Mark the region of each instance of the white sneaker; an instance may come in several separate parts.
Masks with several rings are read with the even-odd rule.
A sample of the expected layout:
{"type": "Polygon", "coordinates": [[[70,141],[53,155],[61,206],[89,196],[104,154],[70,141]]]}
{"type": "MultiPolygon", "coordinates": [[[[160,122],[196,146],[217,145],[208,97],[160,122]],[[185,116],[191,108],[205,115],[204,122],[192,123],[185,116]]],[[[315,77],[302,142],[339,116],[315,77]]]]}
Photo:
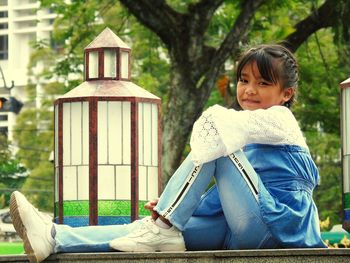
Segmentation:
{"type": "Polygon", "coordinates": [[[144,252],[167,251],[186,251],[185,243],[181,232],[174,226],[169,229],[165,229],[161,228],[156,225],[154,220],[150,217],[147,217],[140,221],[140,226],[134,231],[123,237],[112,240],[110,243],[111,248],[121,251],[130,252],[144,252]]]}
{"type": "Polygon", "coordinates": [[[53,253],[55,242],[51,235],[51,230],[53,226],[52,218],[40,212],[32,205],[28,201],[20,192],[16,191],[11,194],[10,203],[10,212],[13,224],[19,236],[22,237],[24,249],[31,263],[37,263],[42,261],[53,253]]]}

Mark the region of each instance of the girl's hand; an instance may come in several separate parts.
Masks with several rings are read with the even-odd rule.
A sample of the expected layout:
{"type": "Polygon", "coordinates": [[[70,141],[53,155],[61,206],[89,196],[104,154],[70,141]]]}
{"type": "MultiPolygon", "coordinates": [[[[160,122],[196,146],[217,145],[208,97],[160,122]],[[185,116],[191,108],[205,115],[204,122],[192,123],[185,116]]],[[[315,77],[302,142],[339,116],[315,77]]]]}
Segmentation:
{"type": "Polygon", "coordinates": [[[153,209],[157,204],[159,199],[155,199],[150,201],[144,205],[144,208],[150,211],[151,212],[151,216],[155,221],[159,216],[159,214],[155,211],[153,209]]]}

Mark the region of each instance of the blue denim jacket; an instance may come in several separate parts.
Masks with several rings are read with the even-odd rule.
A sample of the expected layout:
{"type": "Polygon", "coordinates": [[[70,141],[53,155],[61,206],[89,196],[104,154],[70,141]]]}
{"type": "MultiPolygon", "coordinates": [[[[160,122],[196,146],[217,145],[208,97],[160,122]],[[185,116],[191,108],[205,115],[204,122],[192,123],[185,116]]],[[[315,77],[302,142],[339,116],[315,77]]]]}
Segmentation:
{"type": "MultiPolygon", "coordinates": [[[[281,247],[289,248],[296,247],[326,247],[320,236],[318,213],[312,197],[313,190],[319,182],[319,176],[317,168],[308,151],[298,146],[286,145],[276,145],[250,144],[244,147],[244,151],[249,161],[259,176],[259,202],[262,218],[269,228],[272,234],[279,242],[281,247]]],[[[222,212],[219,196],[216,187],[213,187],[200,204],[195,214],[202,215],[214,215],[222,212]]]]}

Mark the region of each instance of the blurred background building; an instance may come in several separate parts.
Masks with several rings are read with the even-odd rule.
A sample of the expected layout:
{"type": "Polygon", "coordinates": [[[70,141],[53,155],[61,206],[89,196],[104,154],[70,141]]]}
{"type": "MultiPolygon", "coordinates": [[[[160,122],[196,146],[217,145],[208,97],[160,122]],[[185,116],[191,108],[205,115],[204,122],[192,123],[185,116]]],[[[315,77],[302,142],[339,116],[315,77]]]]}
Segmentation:
{"type": "Polygon", "coordinates": [[[40,85],[37,85],[37,96],[34,102],[29,100],[26,96],[25,88],[28,82],[28,65],[32,48],[33,42],[43,39],[50,39],[53,21],[56,15],[47,10],[40,9],[39,1],[35,0],[0,0],[0,98],[2,102],[0,102],[0,133],[7,135],[8,139],[12,141],[13,135],[12,131],[14,127],[17,115],[22,107],[36,107],[40,108],[40,100],[41,96],[40,85]]]}

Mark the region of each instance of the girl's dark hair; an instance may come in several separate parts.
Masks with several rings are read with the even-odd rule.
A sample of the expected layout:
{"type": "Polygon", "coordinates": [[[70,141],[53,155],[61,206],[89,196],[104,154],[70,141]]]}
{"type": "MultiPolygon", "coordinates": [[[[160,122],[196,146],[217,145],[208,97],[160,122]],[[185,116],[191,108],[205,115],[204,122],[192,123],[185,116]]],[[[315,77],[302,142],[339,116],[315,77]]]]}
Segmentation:
{"type": "Polygon", "coordinates": [[[275,84],[279,83],[284,89],[291,87],[293,87],[295,90],[294,94],[289,101],[284,104],[286,107],[290,108],[296,99],[296,93],[298,85],[299,75],[297,62],[293,54],[286,48],[280,45],[260,45],[252,48],[245,52],[241,57],[238,63],[237,69],[236,73],[237,81],[240,79],[244,66],[250,63],[255,61],[262,78],[275,84]]]}

